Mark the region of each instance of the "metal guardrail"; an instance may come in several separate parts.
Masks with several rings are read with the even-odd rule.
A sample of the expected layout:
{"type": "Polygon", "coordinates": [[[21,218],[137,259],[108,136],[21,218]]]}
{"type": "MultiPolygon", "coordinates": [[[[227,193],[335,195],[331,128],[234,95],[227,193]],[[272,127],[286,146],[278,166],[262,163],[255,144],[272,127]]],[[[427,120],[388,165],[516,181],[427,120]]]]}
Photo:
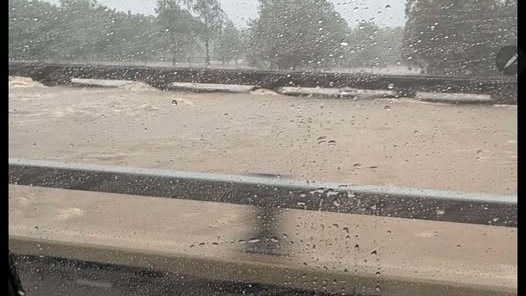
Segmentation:
{"type": "MultiPolygon", "coordinates": [[[[262,295],[302,294],[323,295],[328,286],[327,295],[339,294],[341,286],[325,285],[325,279],[344,286],[353,296],[362,287],[361,295],[377,295],[380,284],[384,295],[516,295],[512,288],[502,284],[479,286],[460,281],[435,279],[436,273],[426,281],[410,275],[406,277],[386,276],[385,270],[378,277],[381,264],[390,264],[377,258],[378,269],[365,267],[366,273],[348,273],[346,269],[341,274],[332,269],[313,268],[295,269],[293,264],[289,265],[287,248],[280,247],[267,238],[283,234],[282,218],[286,216],[281,209],[296,209],[370,215],[517,227],[517,197],[475,193],[468,193],[372,186],[356,186],[327,183],[313,183],[285,178],[254,176],[238,176],[105,166],[89,164],[73,164],[10,158],[9,163],[9,184],[124,194],[156,198],[170,198],[257,206],[253,219],[243,219],[251,231],[241,234],[247,238],[261,238],[260,242],[240,246],[240,252],[256,253],[257,256],[248,255],[245,259],[220,260],[203,257],[164,255],[153,252],[123,250],[111,245],[86,245],[86,241],[42,240],[35,236],[11,238],[10,245],[15,249],[22,277],[46,296],[48,290],[69,292],[80,288],[80,296],[86,283],[103,285],[104,290],[124,288],[124,294],[138,290],[147,292],[173,290],[178,284],[202,293],[217,292],[232,294],[239,290],[242,294],[259,291],[262,295]],[[48,281],[42,272],[58,271],[58,275],[51,272],[52,281],[48,281]],[[60,277],[73,269],[77,271],[72,277],[60,277]],[[137,280],[144,284],[136,288],[137,280]]],[[[467,263],[480,263],[477,256],[489,257],[479,248],[478,255],[468,256],[467,263]]],[[[502,228],[491,230],[508,233],[514,229],[502,228]]],[[[471,273],[461,274],[468,277],[478,274],[476,269],[471,273]]],[[[446,257],[432,257],[437,264],[446,257]]],[[[361,255],[369,259],[369,249],[361,255]]],[[[33,223],[29,222],[28,230],[33,232],[33,223]]],[[[460,225],[450,225],[449,230],[460,225]]],[[[401,271],[408,266],[400,266],[401,271]]]]}
{"type": "Polygon", "coordinates": [[[112,167],[88,164],[71,164],[10,158],[9,163],[9,184],[113,193],[155,197],[250,205],[261,207],[265,215],[273,216],[280,209],[294,209],[392,217],[488,225],[512,227],[517,227],[517,196],[503,196],[480,193],[470,193],[374,186],[357,186],[328,183],[312,183],[304,181],[282,178],[222,175],[124,167],[112,167]]]}
{"type": "Polygon", "coordinates": [[[517,102],[517,78],[476,77],[460,77],[417,75],[385,75],[362,73],[333,73],[296,71],[292,72],[260,71],[245,69],[180,68],[133,66],[92,65],[88,64],[55,64],[16,62],[9,62],[9,75],[25,76],[48,85],[70,84],[72,78],[134,80],[141,81],[162,89],[167,89],[168,85],[173,82],[255,85],[264,88],[273,89],[288,86],[337,88],[345,87],[372,90],[390,90],[395,91],[401,96],[414,96],[418,92],[470,93],[491,95],[497,102],[513,104],[517,102]]]}

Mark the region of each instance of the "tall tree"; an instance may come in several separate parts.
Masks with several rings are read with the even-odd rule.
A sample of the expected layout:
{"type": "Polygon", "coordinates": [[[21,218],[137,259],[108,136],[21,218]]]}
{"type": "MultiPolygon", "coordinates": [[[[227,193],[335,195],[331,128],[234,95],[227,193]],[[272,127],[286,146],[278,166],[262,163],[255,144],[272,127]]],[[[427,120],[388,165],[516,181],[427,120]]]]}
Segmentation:
{"type": "Polygon", "coordinates": [[[144,61],[154,59],[166,55],[169,43],[166,37],[161,35],[162,30],[156,17],[116,11],[90,0],[62,0],[59,5],[54,5],[44,1],[16,0],[9,0],[9,57],[13,59],[36,59],[45,60],[49,59],[96,60],[102,60],[109,59],[113,61],[128,60],[139,60],[144,61]]]}
{"type": "Polygon", "coordinates": [[[60,36],[60,20],[56,18],[59,12],[58,7],[47,2],[41,1],[9,0],[9,57],[21,59],[37,59],[42,60],[49,56],[56,55],[60,50],[57,41],[60,36]]]}
{"type": "Polygon", "coordinates": [[[221,60],[223,64],[228,63],[233,60],[237,63],[237,61],[240,57],[242,52],[242,39],[240,31],[237,29],[231,21],[228,21],[221,31],[221,32],[215,43],[214,50],[217,57],[221,60]]]}
{"type": "Polygon", "coordinates": [[[191,11],[195,13],[200,21],[200,35],[203,40],[205,48],[206,62],[207,65],[210,65],[210,44],[213,39],[219,34],[223,25],[227,18],[220,4],[217,0],[181,0],[187,3],[190,7],[191,11]]]}
{"type": "Polygon", "coordinates": [[[399,54],[400,43],[402,38],[400,29],[382,28],[372,22],[363,21],[355,28],[351,30],[351,35],[349,39],[352,41],[349,45],[348,60],[349,66],[354,67],[384,67],[388,65],[393,65],[400,59],[399,54]]]}
{"type": "Polygon", "coordinates": [[[187,10],[182,7],[179,0],[159,0],[156,10],[159,23],[162,28],[162,36],[166,38],[167,46],[172,55],[172,63],[175,64],[177,60],[187,54],[192,48],[196,46],[196,28],[201,26],[200,22],[187,10]]]}
{"type": "Polygon", "coordinates": [[[493,58],[499,48],[516,39],[516,30],[517,26],[516,9],[512,1],[490,0],[468,0],[464,1],[444,0],[408,0],[406,6],[407,21],[405,27],[402,51],[405,61],[409,64],[425,68],[429,73],[444,74],[470,74],[485,75],[495,70],[493,58]]]}
{"type": "Polygon", "coordinates": [[[118,12],[112,11],[111,22],[107,33],[105,46],[99,51],[113,60],[142,60],[140,61],[152,60],[159,56],[164,55],[168,44],[164,42],[163,36],[161,36],[162,28],[158,23],[156,17],[152,16],[135,15],[122,12],[118,12]]]}
{"type": "Polygon", "coordinates": [[[92,59],[96,59],[100,57],[107,46],[111,41],[111,29],[112,15],[109,9],[99,4],[94,0],[61,0],[60,13],[59,19],[62,23],[60,29],[59,43],[61,47],[61,54],[68,55],[74,59],[85,58],[92,59]]]}
{"type": "Polygon", "coordinates": [[[250,37],[249,41],[248,60],[254,66],[283,69],[308,68],[319,68],[337,65],[343,62],[343,55],[348,34],[348,26],[344,19],[336,12],[332,4],[325,0],[260,0],[259,13],[259,18],[250,24],[250,37]]]}

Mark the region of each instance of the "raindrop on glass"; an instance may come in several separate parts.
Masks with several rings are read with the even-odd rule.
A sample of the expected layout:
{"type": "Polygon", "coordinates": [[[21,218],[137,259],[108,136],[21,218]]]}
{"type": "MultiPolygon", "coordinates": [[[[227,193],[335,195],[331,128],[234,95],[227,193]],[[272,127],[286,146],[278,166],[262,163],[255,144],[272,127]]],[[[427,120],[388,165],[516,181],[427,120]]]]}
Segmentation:
{"type": "Polygon", "coordinates": [[[249,243],[257,243],[261,241],[259,238],[254,238],[247,241],[249,243]]]}

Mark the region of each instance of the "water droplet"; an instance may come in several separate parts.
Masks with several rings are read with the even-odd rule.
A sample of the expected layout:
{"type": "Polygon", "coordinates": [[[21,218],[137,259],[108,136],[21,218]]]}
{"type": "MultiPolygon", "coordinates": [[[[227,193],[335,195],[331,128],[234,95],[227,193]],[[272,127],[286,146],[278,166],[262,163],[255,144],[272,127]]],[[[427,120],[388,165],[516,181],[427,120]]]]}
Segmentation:
{"type": "Polygon", "coordinates": [[[348,43],[349,42],[343,41],[339,44],[342,46],[347,46],[350,44],[348,43]]]}
{"type": "Polygon", "coordinates": [[[172,105],[177,105],[178,104],[177,100],[173,99],[175,100],[172,100],[171,104],[172,102],[172,105]]]}
{"type": "Polygon", "coordinates": [[[346,234],[349,234],[350,232],[348,227],[344,227],[343,230],[346,234]]]}
{"type": "Polygon", "coordinates": [[[33,143],[33,147],[36,148],[37,146],[37,144],[35,143],[33,143]]]}
{"type": "Polygon", "coordinates": [[[75,147],[74,146],[74,144],[70,143],[69,146],[71,148],[75,147]]]}
{"type": "Polygon", "coordinates": [[[437,209],[436,212],[437,215],[440,216],[444,215],[446,212],[445,210],[441,209],[437,209]]]}
{"type": "Polygon", "coordinates": [[[388,111],[391,111],[391,107],[389,105],[385,105],[387,106],[384,106],[384,109],[388,111]]]}
{"type": "Polygon", "coordinates": [[[148,128],[145,127],[144,130],[146,132],[148,132],[148,128]]]}
{"type": "Polygon", "coordinates": [[[249,243],[257,243],[261,241],[259,238],[254,238],[247,241],[249,243]]]}
{"type": "Polygon", "coordinates": [[[336,141],[335,140],[332,140],[328,141],[328,146],[332,146],[330,147],[336,146],[336,141]]]}

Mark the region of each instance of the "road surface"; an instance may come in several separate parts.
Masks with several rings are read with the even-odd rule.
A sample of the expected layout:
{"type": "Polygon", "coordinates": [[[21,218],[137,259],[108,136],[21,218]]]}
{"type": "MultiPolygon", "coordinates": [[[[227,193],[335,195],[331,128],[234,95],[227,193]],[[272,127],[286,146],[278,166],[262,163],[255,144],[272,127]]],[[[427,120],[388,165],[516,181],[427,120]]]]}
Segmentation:
{"type": "MultiPolygon", "coordinates": [[[[274,222],[278,229],[274,237],[258,236],[257,210],[253,206],[174,199],[167,199],[116,194],[11,185],[9,189],[9,218],[10,248],[16,254],[58,257],[152,269],[158,272],[175,272],[190,277],[212,280],[233,281],[311,290],[316,289],[339,294],[346,291],[349,296],[355,288],[358,295],[515,295],[517,279],[517,228],[405,219],[290,209],[281,209],[274,222]],[[277,252],[272,255],[247,252],[250,246],[269,239],[277,243],[277,252]]],[[[78,280],[82,280],[84,286],[104,286],[126,291],[128,279],[125,273],[111,275],[103,270],[98,274],[82,269],[70,275],[70,287],[78,286],[78,280]]],[[[27,275],[27,268],[20,278],[38,286],[57,280],[58,286],[64,281],[56,267],[40,268],[37,263],[36,274],[27,275]]],[[[142,288],[147,288],[147,282],[136,282],[142,288]]]]}

